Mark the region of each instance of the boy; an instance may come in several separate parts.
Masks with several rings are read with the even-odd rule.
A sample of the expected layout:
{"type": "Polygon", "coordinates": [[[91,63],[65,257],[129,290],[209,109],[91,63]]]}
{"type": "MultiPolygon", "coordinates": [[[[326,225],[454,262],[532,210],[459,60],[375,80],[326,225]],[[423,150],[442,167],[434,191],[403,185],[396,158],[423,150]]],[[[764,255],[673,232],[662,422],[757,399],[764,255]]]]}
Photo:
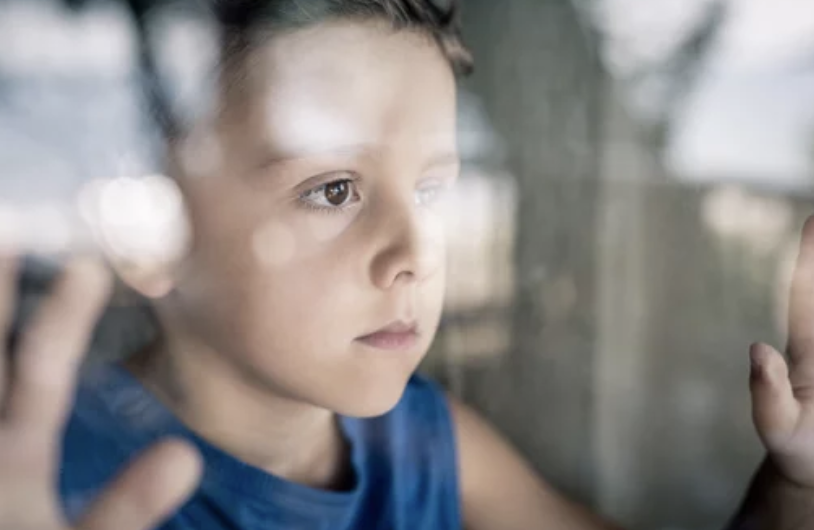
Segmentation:
{"type": "MultiPolygon", "coordinates": [[[[104,367],[83,377],[72,412],[67,410],[78,359],[103,301],[106,281],[99,267],[84,259],[72,262],[19,342],[0,392],[0,530],[79,528],[90,530],[182,529],[355,528],[512,530],[533,528],[597,530],[614,527],[557,495],[473,412],[413,373],[434,335],[442,307],[444,260],[440,201],[457,176],[454,72],[467,70],[468,59],[455,28],[454,10],[425,0],[280,0],[233,6],[220,13],[225,35],[218,108],[210,121],[195,125],[211,131],[223,156],[203,174],[191,174],[176,156],[170,170],[183,192],[193,230],[189,251],[178,263],[159,268],[122,267],[119,273],[132,287],[154,297],[160,338],[121,365],[104,367]],[[58,471],[59,495],[52,489],[58,471]]],[[[800,529],[814,492],[814,430],[810,389],[814,381],[814,346],[808,324],[814,317],[814,298],[809,290],[814,276],[814,224],[807,224],[793,297],[790,379],[780,354],[762,345],[753,348],[755,422],[770,455],[734,528],[800,529]]],[[[13,259],[2,264],[2,322],[11,310],[13,259]]]]}

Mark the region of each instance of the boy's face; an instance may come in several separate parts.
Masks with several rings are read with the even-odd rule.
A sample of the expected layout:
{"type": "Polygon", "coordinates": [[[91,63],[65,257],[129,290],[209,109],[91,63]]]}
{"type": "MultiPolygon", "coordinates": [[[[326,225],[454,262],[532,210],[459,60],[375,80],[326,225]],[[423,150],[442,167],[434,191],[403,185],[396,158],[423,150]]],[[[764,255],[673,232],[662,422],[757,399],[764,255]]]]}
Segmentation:
{"type": "Polygon", "coordinates": [[[221,155],[207,171],[181,176],[194,230],[194,245],[178,279],[173,301],[187,328],[258,386],[348,415],[373,415],[385,412],[398,401],[407,380],[428,349],[440,317],[444,287],[444,235],[440,197],[458,176],[455,130],[455,80],[446,59],[428,38],[372,22],[335,22],[279,36],[262,47],[242,67],[243,81],[228,93],[214,129],[221,155]],[[399,333],[375,333],[384,329],[399,333]]]}

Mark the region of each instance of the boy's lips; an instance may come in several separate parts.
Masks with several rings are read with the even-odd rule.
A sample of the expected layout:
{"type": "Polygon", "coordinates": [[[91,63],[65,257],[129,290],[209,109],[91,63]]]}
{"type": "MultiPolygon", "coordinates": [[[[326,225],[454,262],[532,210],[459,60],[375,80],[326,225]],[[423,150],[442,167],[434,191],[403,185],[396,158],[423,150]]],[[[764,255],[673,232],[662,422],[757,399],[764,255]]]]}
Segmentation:
{"type": "Polygon", "coordinates": [[[377,349],[396,351],[401,351],[411,349],[416,343],[419,336],[417,324],[413,322],[396,321],[372,333],[357,338],[356,340],[364,344],[377,349]]]}

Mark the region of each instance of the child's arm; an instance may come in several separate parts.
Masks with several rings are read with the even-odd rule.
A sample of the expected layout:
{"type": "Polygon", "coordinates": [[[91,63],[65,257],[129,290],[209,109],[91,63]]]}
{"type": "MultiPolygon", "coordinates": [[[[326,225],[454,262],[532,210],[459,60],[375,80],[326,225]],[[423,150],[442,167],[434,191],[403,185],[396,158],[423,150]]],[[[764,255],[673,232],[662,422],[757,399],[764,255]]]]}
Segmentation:
{"type": "MultiPolygon", "coordinates": [[[[814,528],[814,216],[804,226],[800,252],[793,278],[789,316],[788,365],[780,353],[767,345],[754,345],[751,350],[752,368],[751,385],[754,421],[757,432],[768,451],[768,458],[756,476],[740,511],[728,528],[732,530],[800,530],[814,528]]],[[[536,528],[550,530],[600,530],[614,527],[559,496],[545,485],[504,441],[473,412],[451,398],[453,414],[457,429],[462,493],[465,524],[468,530],[528,530],[536,528]]]]}
{"type": "MultiPolygon", "coordinates": [[[[470,530],[619,530],[617,526],[601,519],[584,508],[564,498],[545,484],[507,443],[473,411],[453,398],[450,399],[457,430],[465,529],[470,530]]],[[[802,487],[790,482],[767,460],[756,475],[742,508],[726,530],[807,530],[814,527],[814,489],[802,487]]]]}
{"type": "MultiPolygon", "coordinates": [[[[104,302],[108,284],[100,266],[85,262],[75,262],[69,266],[20,338],[19,345],[13,355],[6,351],[5,332],[9,329],[14,306],[16,260],[4,255],[0,243],[0,530],[66,530],[69,524],[62,515],[55,485],[58,474],[61,433],[73,392],[77,369],[99,312],[104,302]]],[[[200,472],[200,462],[192,450],[179,442],[167,442],[151,448],[112,483],[81,518],[76,528],[84,530],[146,530],[156,525],[191,493],[200,472]]]]}

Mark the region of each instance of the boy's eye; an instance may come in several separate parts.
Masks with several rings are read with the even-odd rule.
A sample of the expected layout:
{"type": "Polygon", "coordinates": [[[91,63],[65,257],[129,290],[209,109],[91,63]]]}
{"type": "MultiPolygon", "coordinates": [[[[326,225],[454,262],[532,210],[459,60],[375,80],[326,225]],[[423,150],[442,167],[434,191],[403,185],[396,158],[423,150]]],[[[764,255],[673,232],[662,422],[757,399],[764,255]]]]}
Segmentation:
{"type": "Polygon", "coordinates": [[[431,187],[433,188],[420,189],[416,191],[416,201],[418,205],[423,206],[427,206],[433,204],[437,199],[440,192],[437,187],[431,187]]]}
{"type": "Polygon", "coordinates": [[[351,195],[351,186],[349,181],[340,181],[326,184],[323,192],[327,202],[334,206],[340,206],[346,202],[351,195]]]}
{"type": "Polygon", "coordinates": [[[358,201],[359,199],[359,194],[354,181],[350,179],[343,179],[327,183],[306,192],[300,198],[311,206],[318,208],[332,209],[345,207],[358,201]]]}
{"type": "Polygon", "coordinates": [[[417,189],[415,193],[415,201],[418,206],[431,206],[441,201],[448,190],[448,186],[442,183],[436,183],[417,189]]]}

